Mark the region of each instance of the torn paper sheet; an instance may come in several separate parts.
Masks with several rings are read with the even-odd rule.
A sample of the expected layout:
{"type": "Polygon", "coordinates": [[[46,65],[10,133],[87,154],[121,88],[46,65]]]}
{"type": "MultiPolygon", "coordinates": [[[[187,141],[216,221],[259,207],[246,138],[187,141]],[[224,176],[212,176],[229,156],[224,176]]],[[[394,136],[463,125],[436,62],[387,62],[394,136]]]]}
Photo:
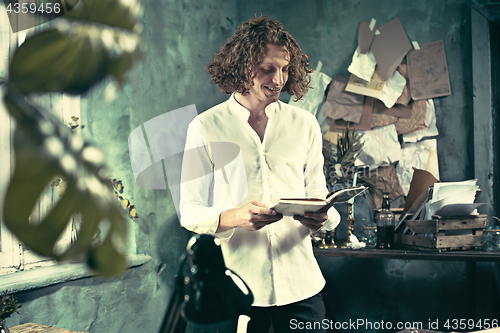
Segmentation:
{"type": "Polygon", "coordinates": [[[371,124],[372,129],[373,129],[390,125],[395,123],[398,119],[398,117],[390,115],[375,113],[373,113],[372,116],[372,126],[371,124]]]}
{"type": "Polygon", "coordinates": [[[365,54],[369,51],[375,35],[377,29],[376,20],[372,19],[370,23],[361,20],[358,31],[358,46],[360,54],[365,54]]]}
{"type": "Polygon", "coordinates": [[[365,54],[361,54],[358,47],[355,52],[352,58],[352,61],[348,69],[349,72],[366,81],[370,81],[372,77],[375,70],[376,64],[376,60],[371,51],[366,52],[365,54]]]}
{"type": "Polygon", "coordinates": [[[352,74],[345,89],[346,91],[354,93],[368,96],[380,99],[389,108],[393,106],[402,93],[406,84],[405,78],[396,70],[389,80],[384,80],[381,75],[378,66],[377,66],[369,82],[353,74],[352,74]]]}
{"type": "Polygon", "coordinates": [[[410,189],[410,185],[413,177],[414,169],[418,169],[425,170],[431,174],[439,181],[438,157],[437,154],[437,142],[434,138],[429,140],[425,140],[415,143],[403,143],[401,146],[401,158],[396,168],[398,176],[405,195],[407,195],[410,189]]]}
{"type": "Polygon", "coordinates": [[[412,108],[404,105],[396,104],[391,108],[387,108],[381,101],[377,100],[376,100],[374,104],[373,113],[389,115],[401,118],[411,118],[411,116],[412,108]]]}
{"type": "Polygon", "coordinates": [[[408,53],[407,60],[411,95],[414,100],[419,100],[442,96],[451,95],[451,89],[445,50],[444,45],[444,40],[437,41],[425,44],[421,44],[419,50],[413,50],[408,53]]]}
{"type": "Polygon", "coordinates": [[[421,140],[424,138],[437,136],[439,133],[436,124],[436,117],[435,108],[432,98],[427,101],[427,109],[425,119],[425,123],[428,127],[424,129],[418,130],[402,135],[403,141],[406,142],[416,142],[421,140]]]}
{"type": "Polygon", "coordinates": [[[362,108],[362,114],[360,119],[358,123],[347,122],[341,119],[333,121],[330,125],[332,129],[345,129],[348,124],[350,128],[354,128],[357,130],[371,130],[372,119],[373,111],[373,106],[375,99],[371,97],[365,97],[365,101],[362,108]]]}
{"type": "Polygon", "coordinates": [[[352,93],[378,98],[383,90],[385,83],[379,71],[377,66],[370,80],[368,81],[361,78],[353,74],[349,77],[347,85],[345,86],[345,90],[352,93]]]}
{"type": "Polygon", "coordinates": [[[398,66],[397,70],[405,79],[406,80],[406,84],[400,97],[396,100],[396,104],[399,104],[406,105],[410,102],[411,98],[411,94],[409,88],[409,78],[407,70],[407,66],[406,63],[402,63],[398,66]]]}
{"type": "Polygon", "coordinates": [[[359,131],[359,135],[364,134],[360,141],[364,142],[363,147],[355,161],[355,166],[367,166],[371,169],[389,165],[394,162],[398,161],[401,157],[401,149],[395,127],[394,125],[377,128],[369,131],[359,131]]]}
{"type": "Polygon", "coordinates": [[[359,123],[362,113],[362,109],[364,102],[364,97],[365,96],[345,91],[345,88],[349,79],[349,76],[334,75],[329,90],[324,110],[324,115],[334,119],[343,119],[350,122],[359,123]]]}
{"type": "Polygon", "coordinates": [[[418,101],[412,101],[406,106],[411,108],[411,118],[398,118],[395,124],[398,135],[403,134],[409,133],[417,130],[421,130],[427,128],[426,122],[427,104],[427,100],[422,100],[418,101]]]}
{"type": "Polygon", "coordinates": [[[302,97],[302,99],[295,102],[295,96],[291,96],[288,104],[302,108],[306,110],[314,115],[316,115],[319,105],[323,102],[324,98],[325,91],[328,85],[332,79],[327,75],[321,72],[322,64],[319,60],[316,70],[311,74],[311,83],[310,85],[312,89],[309,89],[307,93],[302,97]]]}
{"type": "Polygon", "coordinates": [[[375,57],[383,79],[388,80],[394,73],[396,69],[408,52],[413,49],[413,47],[409,40],[405,31],[398,17],[391,21],[379,27],[378,30],[380,34],[376,34],[371,46],[371,50],[375,57]]]}
{"type": "Polygon", "coordinates": [[[401,95],[405,87],[406,83],[406,79],[397,71],[395,71],[392,77],[388,80],[387,80],[381,93],[378,99],[382,101],[385,105],[385,106],[389,108],[393,107],[396,102],[401,95]]]}

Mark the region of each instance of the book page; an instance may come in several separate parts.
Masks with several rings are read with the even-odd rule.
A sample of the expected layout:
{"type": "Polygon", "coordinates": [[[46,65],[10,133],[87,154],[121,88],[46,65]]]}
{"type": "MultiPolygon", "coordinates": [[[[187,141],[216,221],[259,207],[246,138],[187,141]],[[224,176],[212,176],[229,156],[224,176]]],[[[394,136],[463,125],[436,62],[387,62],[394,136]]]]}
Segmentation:
{"type": "Polygon", "coordinates": [[[327,203],[331,202],[334,199],[336,199],[335,203],[344,203],[362,193],[366,190],[367,190],[367,187],[361,185],[353,188],[349,188],[338,190],[332,193],[330,193],[327,199],[327,203]]]}

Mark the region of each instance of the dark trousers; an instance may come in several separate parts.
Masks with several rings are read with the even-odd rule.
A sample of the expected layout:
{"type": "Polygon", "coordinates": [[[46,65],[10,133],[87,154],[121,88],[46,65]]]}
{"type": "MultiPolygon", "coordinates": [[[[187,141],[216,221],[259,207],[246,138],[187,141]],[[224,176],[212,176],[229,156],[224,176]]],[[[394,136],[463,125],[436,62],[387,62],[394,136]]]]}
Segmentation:
{"type": "MultiPolygon", "coordinates": [[[[275,333],[302,332],[323,333],[327,331],[322,326],[322,321],[325,317],[325,309],[321,293],[305,300],[282,306],[260,307],[252,307],[250,311],[247,315],[251,318],[248,324],[247,333],[267,333],[272,325],[273,329],[275,333]]],[[[220,324],[199,326],[188,323],[186,333],[235,333],[237,325],[237,318],[236,320],[220,324]]]]}
{"type": "Polygon", "coordinates": [[[299,332],[305,332],[324,333],[326,329],[322,329],[322,320],[325,319],[325,307],[321,293],[314,296],[305,300],[282,306],[264,307],[252,307],[249,314],[250,320],[247,329],[248,333],[259,333],[268,332],[271,324],[275,333],[299,332]]]}

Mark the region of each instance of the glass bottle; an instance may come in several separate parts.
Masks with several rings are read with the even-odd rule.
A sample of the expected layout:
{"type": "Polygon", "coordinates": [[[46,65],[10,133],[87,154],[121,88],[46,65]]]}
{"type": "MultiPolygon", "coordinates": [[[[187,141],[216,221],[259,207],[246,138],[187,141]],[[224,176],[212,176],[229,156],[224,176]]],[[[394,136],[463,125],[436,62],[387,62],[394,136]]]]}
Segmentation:
{"type": "Polygon", "coordinates": [[[394,247],[394,235],[395,217],[394,213],[390,209],[390,204],[389,193],[385,192],[383,194],[382,210],[378,214],[376,218],[377,224],[377,248],[382,249],[389,249],[394,247]]]}

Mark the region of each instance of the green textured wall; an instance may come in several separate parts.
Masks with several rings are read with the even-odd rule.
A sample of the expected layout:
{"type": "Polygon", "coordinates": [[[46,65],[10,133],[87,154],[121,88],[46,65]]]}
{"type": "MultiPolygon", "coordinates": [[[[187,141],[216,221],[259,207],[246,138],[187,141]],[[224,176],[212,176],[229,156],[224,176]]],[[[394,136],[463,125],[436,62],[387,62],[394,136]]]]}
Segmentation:
{"type": "MultiPolygon", "coordinates": [[[[254,16],[256,12],[279,19],[295,37],[315,67],[320,59],[323,63],[323,72],[331,76],[335,74],[345,75],[356,45],[358,23],[376,18],[379,26],[398,16],[410,39],[423,43],[444,39],[453,95],[435,100],[439,132],[438,145],[441,180],[457,181],[473,178],[473,168],[469,162],[471,129],[470,125],[472,97],[469,7],[462,0],[403,1],[399,0],[233,1],[211,0],[162,1],[144,0],[144,29],[143,34],[145,58],[130,74],[130,80],[114,103],[106,104],[103,99],[104,89],[99,87],[82,101],[86,134],[106,152],[111,175],[123,179],[128,197],[137,208],[141,218],[132,224],[131,244],[136,246],[138,253],[151,255],[152,261],[142,267],[131,269],[122,279],[103,281],[93,277],[17,294],[24,305],[20,313],[7,320],[9,325],[31,321],[83,331],[110,333],[117,332],[156,332],[161,322],[180,255],[189,237],[188,232],[181,229],[168,191],[142,189],[134,185],[127,144],[130,132],[148,120],[169,111],[192,104],[201,112],[227,98],[210,81],[203,68],[222,44],[236,29],[240,22],[254,16]]],[[[476,315],[468,299],[475,295],[471,266],[464,263],[393,260],[366,260],[319,258],[328,281],[325,295],[332,319],[341,321],[351,318],[428,321],[436,317],[467,318],[476,315]]]]}

